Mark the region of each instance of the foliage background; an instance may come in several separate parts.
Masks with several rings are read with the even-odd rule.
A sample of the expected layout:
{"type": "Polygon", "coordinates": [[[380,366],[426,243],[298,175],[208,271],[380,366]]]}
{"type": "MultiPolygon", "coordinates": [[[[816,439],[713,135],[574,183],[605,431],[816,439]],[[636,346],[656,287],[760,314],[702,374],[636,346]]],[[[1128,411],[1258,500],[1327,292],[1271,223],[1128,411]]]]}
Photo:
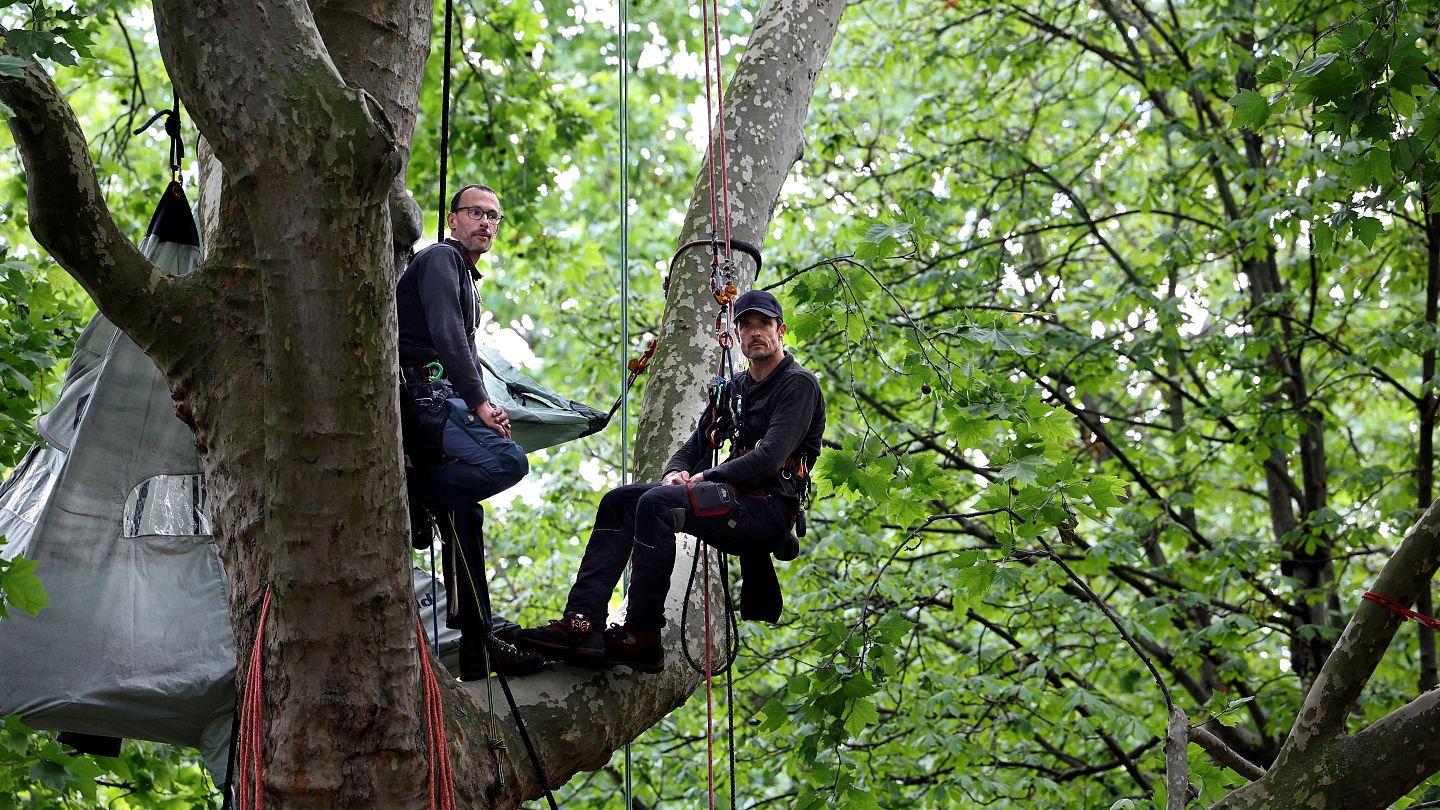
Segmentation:
{"type": "MultiPolygon", "coordinates": [[[[734,686],[741,805],[1142,807],[1162,799],[1164,706],[1158,686],[1096,603],[1115,611],[1187,713],[1263,766],[1276,753],[1315,670],[1369,582],[1433,493],[1436,295],[1440,288],[1440,223],[1431,212],[1440,117],[1435,100],[1435,6],[1428,3],[984,3],[902,0],[851,5],[812,106],[806,155],[789,180],[765,247],[764,285],[786,302],[792,348],[825,382],[832,419],[803,557],[783,570],[788,608],[779,627],[743,626],[734,686]]],[[[449,189],[477,179],[498,188],[508,216],[485,275],[490,338],[530,361],[536,377],[581,401],[607,405],[659,317],[660,284],[699,159],[700,20],[689,6],[631,7],[629,345],[620,345],[617,52],[613,3],[459,2],[449,189]]],[[[170,96],[144,4],[102,0],[73,9],[14,2],[0,7],[4,27],[62,32],[42,44],[88,130],[112,211],[138,238],[167,176],[162,135],[128,133],[170,96]]],[[[0,469],[12,466],[33,439],[32,420],[52,396],[89,301],[29,240],[20,165],[6,133],[0,140],[0,385],[0,469]]],[[[495,602],[523,623],[549,619],[563,598],[598,494],[621,479],[620,435],[608,433],[539,455],[531,481],[490,520],[495,602]]],[[[129,742],[120,760],[73,759],[10,720],[0,735],[0,806],[195,806],[208,789],[191,753],[129,742]]],[[[699,806],[706,790],[703,694],[633,746],[636,806],[699,806]]],[[[1356,721],[1372,720],[1436,682],[1433,643],[1407,628],[1369,686],[1356,721]]],[[[408,181],[435,234],[441,59],[435,42],[408,181]]],[[[615,807],[623,768],[619,754],[609,768],[564,787],[565,807],[615,807]]],[[[1210,804],[1243,780],[1190,748],[1197,804],[1210,804]]],[[[733,2],[722,19],[728,65],[740,55],[755,7],[733,2]]],[[[1440,798],[1434,779],[1398,806],[1440,798]]]]}

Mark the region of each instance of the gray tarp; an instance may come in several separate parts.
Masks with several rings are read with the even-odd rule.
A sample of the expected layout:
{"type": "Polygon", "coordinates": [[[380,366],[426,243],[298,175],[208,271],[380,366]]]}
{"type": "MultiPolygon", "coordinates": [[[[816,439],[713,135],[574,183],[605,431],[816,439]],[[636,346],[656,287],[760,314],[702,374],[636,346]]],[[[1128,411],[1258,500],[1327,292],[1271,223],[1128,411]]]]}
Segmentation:
{"type": "MultiPolygon", "coordinates": [[[[204,482],[189,429],[174,416],[168,387],[151,361],[106,319],[98,315],[79,338],[58,405],[38,421],[42,438],[0,488],[0,555],[33,558],[51,604],[34,618],[17,612],[0,624],[0,715],[18,714],[30,727],[172,743],[200,748],[217,783],[224,781],[234,699],[234,655],[223,568],[210,534],[204,482]]],[[[574,403],[525,378],[494,352],[485,351],[488,389],[510,410],[517,440],[532,450],[588,434],[604,426],[604,414],[574,403]]],[[[178,184],[171,185],[140,248],[166,272],[179,275],[194,270],[199,253],[188,205],[178,184]]],[[[417,603],[427,635],[445,613],[445,594],[423,570],[412,572],[417,603]]],[[[454,669],[458,634],[439,623],[442,662],[454,669]]]]}

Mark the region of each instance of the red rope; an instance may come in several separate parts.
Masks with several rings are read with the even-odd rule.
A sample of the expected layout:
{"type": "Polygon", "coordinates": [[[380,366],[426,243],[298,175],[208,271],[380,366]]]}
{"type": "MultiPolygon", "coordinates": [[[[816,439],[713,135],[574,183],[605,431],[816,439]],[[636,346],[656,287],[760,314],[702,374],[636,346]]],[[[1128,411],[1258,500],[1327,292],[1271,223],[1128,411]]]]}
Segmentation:
{"type": "Polygon", "coordinates": [[[416,624],[422,675],[422,689],[425,707],[425,720],[429,753],[429,805],[432,810],[457,810],[452,770],[445,731],[445,721],[439,686],[430,658],[422,625],[417,617],[416,624]]]}
{"type": "Polygon", "coordinates": [[[709,578],[708,545],[703,541],[697,540],[701,547],[703,574],[702,581],[704,614],[705,640],[707,731],[707,758],[709,805],[710,810],[714,810],[715,804],[713,708],[712,672],[713,674],[709,578]]]}
{"type": "Polygon", "coordinates": [[[264,632],[272,597],[271,588],[267,585],[262,602],[260,615],[247,669],[239,722],[239,753],[238,810],[263,810],[263,682],[262,653],[264,632]]]}
{"type": "Polygon", "coordinates": [[[734,259],[731,244],[731,228],[730,205],[728,195],[728,164],[724,120],[724,94],[722,62],[720,52],[719,4],[714,2],[711,20],[714,31],[714,41],[716,72],[716,116],[719,122],[720,158],[720,182],[723,199],[723,214],[725,245],[726,250],[725,255],[727,260],[734,259]]]}
{"type": "Polygon", "coordinates": [[[728,193],[728,163],[724,128],[723,75],[719,53],[719,5],[702,0],[702,34],[705,68],[705,86],[707,125],[707,153],[710,157],[709,164],[712,239],[721,233],[721,217],[722,211],[726,259],[732,259],[730,216],[728,193]],[[719,126],[718,179],[714,127],[718,118],[719,126]],[[711,35],[712,27],[714,32],[714,74],[712,80],[712,60],[711,35]],[[723,210],[720,205],[720,195],[724,198],[723,210]],[[714,98],[712,102],[712,83],[714,87],[714,98]]]}
{"type": "Polygon", "coordinates": [[[1368,591],[1363,594],[1362,598],[1380,605],[1384,607],[1403,618],[1413,619],[1433,630],[1440,630],[1440,620],[1431,617],[1411,610],[1397,601],[1375,592],[1368,591]]]}
{"type": "MultiPolygon", "coordinates": [[[[723,80],[718,3],[701,0],[703,49],[705,54],[705,83],[708,167],[710,183],[711,240],[721,237],[723,216],[724,255],[729,269],[733,257],[730,206],[728,191],[728,164],[724,117],[723,80]],[[714,99],[712,104],[712,31],[713,33],[714,99]],[[714,128],[717,122],[720,130],[717,156],[714,128]]],[[[702,579],[705,637],[705,665],[707,768],[709,809],[715,809],[713,659],[712,625],[710,603],[708,545],[700,541],[701,563],[705,570],[702,579]]],[[[717,320],[717,338],[722,346],[717,376],[725,376],[729,347],[729,328],[733,322],[733,301],[735,294],[733,280],[722,286],[718,283],[719,262],[712,246],[712,292],[722,308],[717,320]]]]}

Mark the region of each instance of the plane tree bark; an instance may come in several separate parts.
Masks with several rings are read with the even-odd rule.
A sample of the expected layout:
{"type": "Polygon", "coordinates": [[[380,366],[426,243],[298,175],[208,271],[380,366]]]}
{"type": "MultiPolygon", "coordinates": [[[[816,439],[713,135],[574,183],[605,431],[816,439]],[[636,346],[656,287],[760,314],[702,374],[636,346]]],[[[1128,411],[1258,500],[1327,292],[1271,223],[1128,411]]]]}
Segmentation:
{"type": "MultiPolygon", "coordinates": [[[[1362,601],[1307,693],[1303,705],[1274,765],[1261,778],[1239,789],[1214,806],[1214,810],[1239,810],[1243,808],[1308,807],[1383,808],[1404,796],[1440,768],[1440,752],[1426,742],[1440,718],[1440,690],[1430,690],[1354,733],[1346,727],[1359,696],[1405,619],[1378,604],[1362,601]]],[[[1431,505],[1391,557],[1372,587],[1374,592],[1410,606],[1428,586],[1440,562],[1440,504],[1431,505]]]]}
{"type": "MultiPolygon", "coordinates": [[[[156,0],[157,30],[168,72],[223,171],[207,256],[195,274],[172,279],[151,266],[109,217],[78,120],[45,70],[31,61],[19,77],[0,77],[0,100],[14,111],[9,123],[25,164],[32,229],[39,243],[90,292],[100,310],[150,355],[171,385],[178,415],[193,428],[212,499],[215,535],[229,574],[231,619],[242,660],[255,638],[260,603],[267,588],[275,600],[265,632],[264,785],[267,802],[279,807],[422,806],[428,793],[418,643],[408,563],[395,379],[394,283],[397,257],[414,237],[413,205],[400,192],[430,32],[431,4],[420,0],[210,3],[156,0]]],[[[760,243],[785,176],[801,152],[802,124],[844,0],[766,0],[727,94],[726,127],[735,236],[760,243]]],[[[611,753],[688,699],[699,678],[679,665],[635,688],[635,677],[557,670],[516,686],[552,782],[603,765],[611,753]]],[[[652,474],[692,425],[715,346],[704,329],[708,276],[693,251],[671,283],[657,360],[639,424],[638,472],[652,474]]],[[[461,806],[512,807],[540,790],[508,721],[501,724],[510,755],[492,749],[482,686],[441,686],[461,806]]],[[[709,172],[702,170],[681,239],[707,232],[709,172]]]]}

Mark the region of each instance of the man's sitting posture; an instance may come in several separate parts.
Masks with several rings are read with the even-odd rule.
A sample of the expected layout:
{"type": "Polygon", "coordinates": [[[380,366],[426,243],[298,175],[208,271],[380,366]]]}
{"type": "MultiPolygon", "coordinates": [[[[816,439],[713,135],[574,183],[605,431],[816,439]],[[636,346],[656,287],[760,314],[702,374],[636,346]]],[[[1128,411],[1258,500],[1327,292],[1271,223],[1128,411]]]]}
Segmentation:
{"type": "Polygon", "coordinates": [[[617,488],[604,495],[562,618],[540,627],[520,631],[519,646],[584,665],[623,664],[644,672],[660,672],[665,664],[660,632],[665,623],[664,605],[674,564],[676,532],[684,531],[725,552],[741,557],[743,583],[742,616],[774,622],[780,614],[780,592],[769,556],[790,539],[808,473],[820,451],[825,421],[825,405],[817,379],[782,348],[786,328],[778,301],[768,292],[750,291],[735,300],[735,325],[740,347],[750,366],[727,386],[728,404],[717,415],[714,402],[706,408],[694,433],[670,459],[660,484],[636,484],[617,488]],[[628,561],[633,563],[627,621],[602,633],[607,605],[628,561]],[[729,459],[712,468],[712,433],[725,438],[732,427],[738,428],[729,459]]]}

